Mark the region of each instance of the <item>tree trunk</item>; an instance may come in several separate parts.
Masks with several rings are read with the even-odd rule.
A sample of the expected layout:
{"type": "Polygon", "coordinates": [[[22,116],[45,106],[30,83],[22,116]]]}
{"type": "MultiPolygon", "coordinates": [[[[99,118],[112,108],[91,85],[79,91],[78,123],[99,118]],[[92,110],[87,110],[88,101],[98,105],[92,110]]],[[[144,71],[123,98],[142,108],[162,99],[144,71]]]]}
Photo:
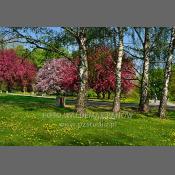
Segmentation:
{"type": "Polygon", "coordinates": [[[164,84],[161,98],[159,108],[159,117],[161,118],[165,118],[166,116],[166,109],[167,103],[168,89],[170,78],[172,70],[173,55],[174,49],[173,43],[175,42],[175,29],[173,26],[171,33],[171,40],[169,46],[168,56],[165,68],[164,80],[164,84]]]}
{"type": "Polygon", "coordinates": [[[100,94],[101,93],[97,92],[97,99],[100,99],[100,94]]]}
{"type": "Polygon", "coordinates": [[[105,92],[102,93],[102,98],[105,99],[105,92]]]}
{"type": "Polygon", "coordinates": [[[124,52],[123,37],[123,28],[118,28],[119,30],[119,45],[118,56],[116,60],[115,59],[116,63],[116,68],[115,72],[116,78],[116,87],[114,100],[113,105],[113,112],[115,113],[120,111],[120,102],[121,86],[121,73],[122,59],[124,52]]]}
{"type": "Polygon", "coordinates": [[[31,92],[34,96],[35,93],[35,89],[34,84],[31,84],[31,92]]]}
{"type": "Polygon", "coordinates": [[[65,97],[56,97],[56,105],[59,107],[65,107],[65,97]]]}
{"type": "Polygon", "coordinates": [[[108,99],[110,99],[111,93],[112,92],[108,92],[108,99]]]}
{"type": "Polygon", "coordinates": [[[139,110],[142,112],[148,112],[149,110],[149,101],[148,96],[149,80],[149,68],[150,64],[149,55],[150,43],[149,32],[149,28],[145,28],[145,34],[144,47],[143,54],[144,58],[143,71],[141,83],[141,90],[140,99],[139,110]]]}
{"type": "Polygon", "coordinates": [[[80,83],[78,95],[77,99],[76,110],[79,114],[84,114],[85,112],[87,96],[88,79],[88,68],[87,53],[86,42],[86,38],[85,34],[81,33],[80,34],[79,38],[77,38],[77,41],[79,45],[80,56],[79,71],[79,81],[80,83]]]}
{"type": "Polygon", "coordinates": [[[23,93],[25,94],[27,90],[26,86],[23,86],[23,93]]]}
{"type": "Polygon", "coordinates": [[[11,84],[8,83],[7,87],[7,91],[10,92],[12,92],[11,84]]]}
{"type": "Polygon", "coordinates": [[[0,81],[0,93],[2,93],[2,83],[0,81]]]}

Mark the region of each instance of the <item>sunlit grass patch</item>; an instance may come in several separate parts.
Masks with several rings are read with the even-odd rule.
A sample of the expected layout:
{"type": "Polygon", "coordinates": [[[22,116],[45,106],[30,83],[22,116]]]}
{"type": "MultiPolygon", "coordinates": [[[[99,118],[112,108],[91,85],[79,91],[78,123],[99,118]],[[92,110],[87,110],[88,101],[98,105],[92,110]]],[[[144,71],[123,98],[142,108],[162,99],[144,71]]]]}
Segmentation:
{"type": "Polygon", "coordinates": [[[171,110],[168,114],[169,119],[161,120],[156,116],[156,110],[153,110],[149,113],[145,114],[139,113],[133,109],[126,107],[122,107],[122,111],[118,114],[113,114],[111,111],[111,107],[105,106],[107,107],[90,106],[87,111],[87,115],[81,116],[74,112],[74,105],[67,103],[65,108],[59,108],[55,106],[55,100],[51,99],[34,97],[29,97],[5,95],[0,95],[0,145],[20,145],[25,146],[33,145],[37,146],[62,145],[82,145],[86,146],[91,145],[131,145],[129,146],[138,145],[145,145],[147,146],[158,145],[170,146],[175,145],[175,112],[171,110]]]}

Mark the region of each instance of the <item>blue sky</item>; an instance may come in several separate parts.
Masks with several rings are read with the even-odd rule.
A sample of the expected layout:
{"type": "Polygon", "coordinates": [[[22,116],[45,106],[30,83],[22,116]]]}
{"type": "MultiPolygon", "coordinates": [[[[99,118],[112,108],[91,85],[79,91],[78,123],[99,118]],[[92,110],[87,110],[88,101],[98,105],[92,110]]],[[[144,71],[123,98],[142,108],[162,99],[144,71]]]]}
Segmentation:
{"type": "MultiPolygon", "coordinates": [[[[124,40],[125,50],[127,46],[133,46],[132,39],[130,35],[124,35],[124,40]]],[[[27,34],[34,38],[41,37],[43,36],[41,34],[37,34],[37,35],[30,30],[29,29],[27,34]]],[[[47,27],[47,28],[52,30],[56,32],[60,32],[64,29],[61,29],[61,27],[47,27]]],[[[31,50],[32,49],[32,45],[30,44],[20,44],[16,43],[16,45],[25,45],[23,46],[31,50]]],[[[70,52],[73,50],[77,50],[78,48],[74,46],[69,46],[68,48],[70,52]]],[[[139,66],[141,65],[141,62],[138,60],[137,59],[135,64],[139,66]]],[[[21,33],[25,35],[25,32],[21,33]]],[[[133,54],[133,53],[131,50],[130,52],[133,54]]],[[[11,47],[14,47],[12,44],[11,47]]]]}
{"type": "MultiPolygon", "coordinates": [[[[131,36],[127,35],[124,35],[124,44],[126,48],[126,46],[130,46],[134,45],[132,43],[131,36]]],[[[37,35],[33,32],[31,30],[27,30],[27,35],[29,35],[34,38],[36,39],[37,37],[39,38],[43,36],[39,33],[37,35]]],[[[64,29],[60,29],[62,28],[58,26],[56,27],[47,27],[47,29],[50,29],[56,32],[60,32],[64,29]]],[[[15,45],[23,45],[27,48],[31,50],[32,49],[32,45],[30,44],[20,44],[16,43],[15,45]]],[[[70,50],[70,51],[78,49],[76,48],[78,47],[73,47],[71,46],[67,48],[70,50]]],[[[26,34],[25,32],[21,33],[25,35],[26,34]]],[[[13,45],[10,46],[13,47],[13,45]]]]}

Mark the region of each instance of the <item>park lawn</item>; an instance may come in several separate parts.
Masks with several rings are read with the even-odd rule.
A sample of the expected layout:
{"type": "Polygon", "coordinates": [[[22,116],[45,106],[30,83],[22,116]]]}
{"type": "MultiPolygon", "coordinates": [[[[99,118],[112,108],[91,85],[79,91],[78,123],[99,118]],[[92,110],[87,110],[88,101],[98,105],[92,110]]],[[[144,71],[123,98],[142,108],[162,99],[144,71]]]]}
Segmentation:
{"type": "MultiPolygon", "coordinates": [[[[120,102],[121,101],[123,103],[139,103],[139,100],[134,98],[121,98],[120,102]]],[[[100,98],[102,99],[92,98],[87,98],[93,101],[106,102],[113,102],[113,99],[104,99],[100,98]]]]}
{"type": "Polygon", "coordinates": [[[55,106],[55,100],[52,98],[46,98],[0,94],[0,145],[7,146],[48,146],[67,145],[65,146],[74,145],[90,146],[112,145],[147,146],[175,146],[175,112],[172,111],[168,113],[169,119],[161,120],[156,117],[154,109],[150,114],[137,114],[133,109],[127,108],[123,108],[120,116],[116,117],[113,113],[109,112],[110,108],[108,107],[102,109],[97,107],[96,108],[90,107],[86,116],[82,117],[74,113],[74,106],[68,103],[67,108],[59,108],[55,106]]]}

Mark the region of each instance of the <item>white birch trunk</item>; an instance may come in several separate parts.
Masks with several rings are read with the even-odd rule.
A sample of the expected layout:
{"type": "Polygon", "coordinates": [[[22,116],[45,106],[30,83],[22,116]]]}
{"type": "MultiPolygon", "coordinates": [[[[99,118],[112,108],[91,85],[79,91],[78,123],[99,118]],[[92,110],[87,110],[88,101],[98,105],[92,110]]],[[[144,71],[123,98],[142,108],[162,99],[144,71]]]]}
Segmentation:
{"type": "Polygon", "coordinates": [[[82,32],[82,35],[80,35],[78,40],[80,55],[79,73],[79,77],[80,85],[77,99],[76,110],[79,114],[83,114],[85,113],[86,105],[86,101],[88,82],[88,67],[87,54],[86,41],[86,37],[82,32]]]}
{"type": "Polygon", "coordinates": [[[144,49],[144,58],[143,71],[141,83],[141,92],[140,99],[139,110],[142,112],[148,112],[149,110],[149,101],[148,97],[149,81],[149,68],[150,64],[149,55],[150,43],[149,32],[149,28],[145,28],[145,32],[144,49]]]}
{"type": "Polygon", "coordinates": [[[166,108],[167,104],[168,90],[169,83],[172,70],[173,54],[174,50],[175,34],[175,27],[173,27],[171,33],[171,40],[169,46],[169,52],[165,68],[164,81],[164,85],[161,98],[159,108],[159,117],[161,118],[165,118],[166,116],[166,108]]]}
{"type": "Polygon", "coordinates": [[[114,100],[113,105],[113,112],[116,113],[120,111],[120,102],[121,86],[121,72],[122,60],[124,52],[123,37],[123,29],[121,26],[119,29],[119,44],[118,57],[116,61],[115,59],[116,63],[116,68],[115,72],[116,78],[116,87],[114,100]]]}

